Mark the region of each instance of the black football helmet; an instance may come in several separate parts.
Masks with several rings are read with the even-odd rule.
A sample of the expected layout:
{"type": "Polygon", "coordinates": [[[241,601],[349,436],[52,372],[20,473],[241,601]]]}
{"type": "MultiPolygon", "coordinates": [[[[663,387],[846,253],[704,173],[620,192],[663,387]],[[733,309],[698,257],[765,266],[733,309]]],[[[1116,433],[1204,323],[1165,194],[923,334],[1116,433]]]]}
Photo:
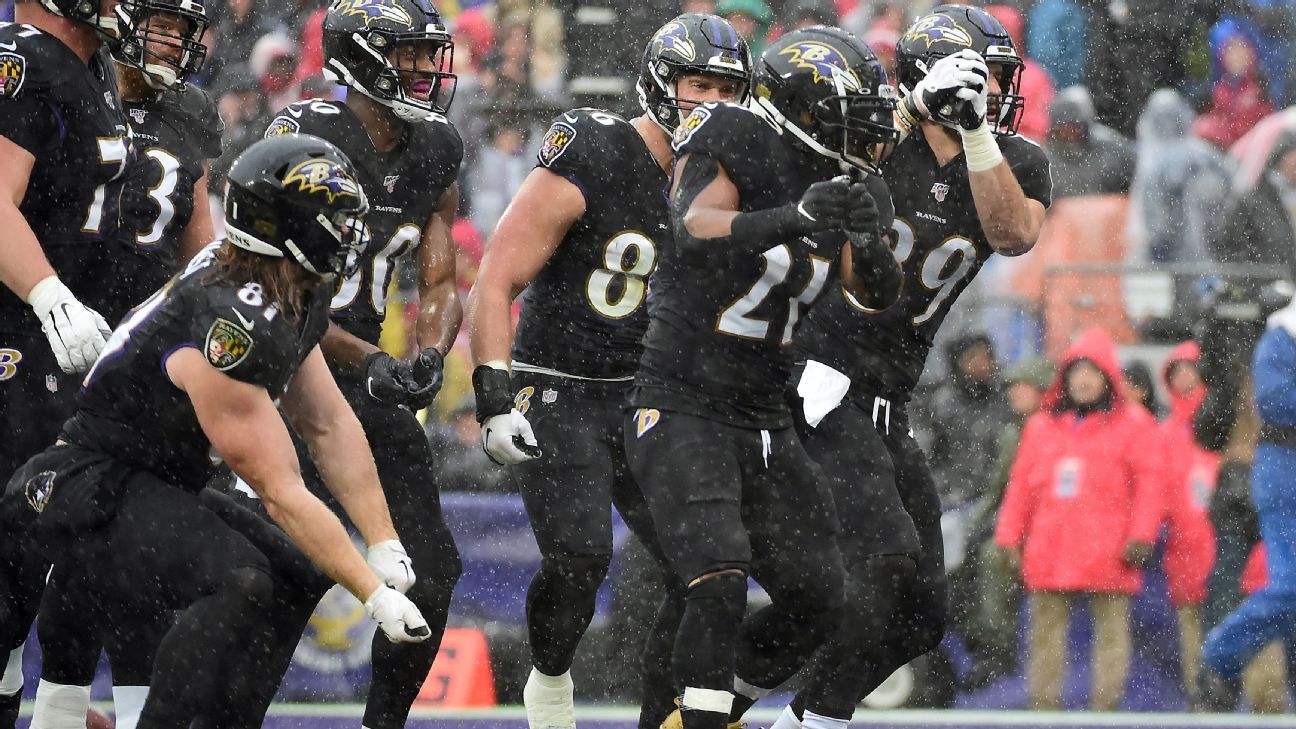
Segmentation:
{"type": "Polygon", "coordinates": [[[349,87],[392,109],[401,119],[412,122],[425,120],[435,115],[445,115],[452,101],[457,79],[453,72],[454,44],[441,16],[428,0],[334,0],[323,22],[324,75],[331,80],[349,87]],[[394,63],[388,58],[394,47],[415,42],[431,43],[435,54],[434,71],[419,71],[411,66],[403,65],[400,58],[394,63]],[[428,99],[424,100],[410,94],[402,81],[401,74],[419,76],[418,83],[427,85],[428,99]]]}
{"type": "Polygon", "coordinates": [[[228,174],[228,187],[224,202],[227,240],[248,251],[272,257],[291,257],[311,273],[326,279],[353,274],[369,238],[362,219],[370,208],[348,157],[333,144],[312,135],[285,134],[257,141],[236,158],[228,174]]]}
{"type": "Polygon", "coordinates": [[[103,35],[108,36],[108,31],[103,22],[103,18],[100,14],[100,0],[39,0],[39,4],[46,10],[52,14],[91,25],[103,35]]]}
{"type": "MultiPolygon", "coordinates": [[[[902,93],[908,94],[926,74],[936,60],[969,48],[981,55],[992,72],[996,72],[1001,92],[987,94],[987,121],[992,131],[1001,136],[1015,134],[1020,123],[1024,99],[1018,92],[1023,63],[1008,32],[1000,22],[982,9],[964,5],[940,5],[917,20],[905,31],[897,45],[897,81],[902,93]]],[[[957,106],[952,115],[935,114],[933,120],[950,127],[957,127],[957,106]]]]}
{"type": "Polygon", "coordinates": [[[676,86],[679,74],[685,73],[714,75],[731,79],[741,84],[742,90],[734,103],[746,104],[751,96],[752,59],[747,44],[728,21],[718,16],[698,13],[689,13],[678,16],[660,28],[648,43],[642,58],[636,88],[641,106],[658,125],[671,135],[693,106],[686,109],[681,105],[691,100],[679,98],[676,86]]]}
{"type": "Polygon", "coordinates": [[[884,69],[870,48],[853,34],[836,27],[816,26],[788,33],[769,45],[756,63],[754,83],[754,107],[773,124],[813,152],[840,162],[844,167],[874,171],[886,148],[898,140],[893,120],[897,94],[889,83],[884,69]]]}
{"type": "Polygon", "coordinates": [[[207,54],[207,47],[202,41],[209,24],[205,7],[205,0],[118,0],[113,17],[106,21],[116,38],[110,45],[114,59],[119,63],[140,70],[148,84],[157,89],[177,87],[200,70],[207,54]],[[182,21],[183,27],[177,32],[152,27],[148,20],[158,14],[170,15],[182,21]],[[164,56],[148,49],[150,44],[168,47],[175,50],[175,58],[164,56]]]}

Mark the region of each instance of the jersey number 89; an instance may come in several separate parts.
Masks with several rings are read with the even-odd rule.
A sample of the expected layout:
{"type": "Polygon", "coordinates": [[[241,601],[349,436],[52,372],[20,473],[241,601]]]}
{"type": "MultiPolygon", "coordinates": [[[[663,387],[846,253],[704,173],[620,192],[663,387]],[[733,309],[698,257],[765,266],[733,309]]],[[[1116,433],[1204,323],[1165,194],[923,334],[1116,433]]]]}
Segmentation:
{"type": "Polygon", "coordinates": [[[647,292],[647,279],[656,264],[657,251],[654,242],[641,232],[632,230],[619,233],[609,240],[603,251],[604,267],[593,270],[586,282],[586,296],[591,307],[602,316],[611,319],[623,319],[637,311],[645,299],[647,292]]]}

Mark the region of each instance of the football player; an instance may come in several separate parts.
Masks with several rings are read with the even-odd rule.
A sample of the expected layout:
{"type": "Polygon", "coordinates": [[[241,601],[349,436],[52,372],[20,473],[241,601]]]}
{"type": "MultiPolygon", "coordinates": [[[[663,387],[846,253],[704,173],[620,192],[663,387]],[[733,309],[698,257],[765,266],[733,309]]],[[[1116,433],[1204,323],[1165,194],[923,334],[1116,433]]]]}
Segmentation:
{"type": "MultiPolygon", "coordinates": [[[[111,327],[91,306],[103,274],[104,236],[113,213],[106,191],[109,183],[122,173],[130,159],[131,147],[112,64],[103,48],[98,0],[20,0],[15,7],[16,24],[0,24],[0,161],[0,293],[0,425],[6,435],[0,442],[0,479],[7,479],[19,465],[54,441],[59,426],[70,413],[77,382],[68,375],[86,370],[102,350],[111,327]]],[[[7,534],[0,538],[0,656],[19,650],[33,619],[47,567],[7,534]]],[[[21,686],[20,655],[13,652],[0,683],[0,729],[14,726],[21,686]]]]}
{"type": "MultiPolygon", "coordinates": [[[[1040,147],[1014,134],[1024,100],[1016,91],[1022,63],[1004,26],[984,11],[969,6],[943,5],[916,21],[903,35],[897,48],[899,86],[904,95],[897,111],[897,125],[904,136],[882,168],[895,204],[892,242],[906,282],[899,300],[884,312],[872,312],[848,296],[834,294],[810,314],[795,343],[805,366],[797,388],[807,399],[799,423],[806,449],[829,475],[842,528],[838,537],[848,570],[847,591],[851,606],[838,632],[819,650],[807,683],[774,727],[846,727],[857,703],[899,667],[937,646],[945,631],[947,600],[939,500],[924,456],[912,435],[905,407],[923,369],[935,335],[950,307],[990,256],[1026,254],[1037,240],[1051,192],[1050,166],[1040,147]]],[[[786,649],[781,657],[738,668],[747,687],[773,688],[801,666],[786,649]]],[[[754,688],[740,709],[759,696],[754,688]]]]}
{"type": "MultiPolygon", "coordinates": [[[[175,273],[179,262],[186,261],[214,238],[206,190],[207,161],[219,155],[222,124],[213,102],[205,92],[184,82],[200,69],[207,51],[202,41],[208,22],[202,0],[121,0],[101,22],[111,37],[108,45],[117,64],[117,82],[138,152],[124,174],[108,186],[107,197],[117,202],[117,215],[108,235],[111,253],[106,263],[111,272],[91,295],[95,307],[109,322],[119,321],[129,308],[145,300],[175,273]]],[[[92,606],[57,574],[49,577],[37,627],[42,650],[42,674],[35,701],[33,725],[50,729],[85,727],[83,718],[101,644],[92,606]]],[[[106,636],[113,667],[115,723],[121,729],[130,729],[143,706],[151,665],[157,630],[125,633],[117,629],[106,636]]],[[[152,620],[139,626],[152,628],[152,620]]]]}
{"type": "Polygon", "coordinates": [[[686,606],[674,648],[675,685],[683,689],[680,712],[663,725],[695,729],[722,729],[729,721],[735,684],[734,667],[739,648],[802,640],[814,646],[830,634],[843,604],[841,556],[835,539],[836,521],[825,478],[800,444],[785,393],[793,363],[789,346],[807,309],[844,288],[868,311],[886,310],[900,292],[900,270],[882,235],[892,216],[886,185],[873,171],[882,147],[896,138],[890,119],[896,100],[878,60],[861,40],[837,28],[817,27],[788,33],[769,46],[756,63],[753,106],[707,105],[696,109],[677,132],[672,197],[673,242],[658,268],[643,357],[630,394],[625,433],[630,466],[646,495],[660,539],[680,580],[687,584],[686,606]],[[744,620],[749,575],[767,589],[773,604],[744,620]]]}
{"type": "MultiPolygon", "coordinates": [[[[355,273],[341,280],[331,302],[331,321],[320,348],[369,439],[397,530],[422,578],[407,593],[429,622],[432,637],[417,644],[395,644],[376,634],[372,643],[373,674],[362,725],[369,729],[401,728],[437,654],[453,589],[461,570],[460,556],[442,514],[428,439],[415,414],[430,405],[441,386],[444,354],[452,347],[462,316],[455,278],[455,254],[450,232],[459,198],[458,178],[464,145],[445,116],[454,92],[453,41],[439,13],[428,0],[347,0],[333,3],[323,21],[324,75],[350,89],[345,102],[303,101],[284,108],[270,121],[265,136],[307,132],[332,142],[349,156],[372,205],[365,222],[373,242],[357,259],[355,273]],[[420,307],[414,334],[420,350],[409,360],[396,359],[378,348],[391,281],[398,265],[413,265],[417,273],[420,307]]],[[[224,703],[247,725],[258,726],[313,609],[330,583],[316,580],[287,614],[273,617],[263,625],[270,637],[280,639],[271,659],[249,670],[271,673],[224,703]],[[274,623],[292,624],[293,632],[274,623]]],[[[320,475],[307,466],[307,485],[324,497],[320,475]]],[[[375,545],[371,551],[405,549],[396,543],[375,545]]],[[[237,725],[233,718],[216,719],[216,726],[237,725]]],[[[303,462],[311,459],[298,443],[303,462]]]]}
{"type": "MultiPolygon", "coordinates": [[[[571,729],[575,726],[571,669],[578,644],[594,615],[596,592],[607,574],[612,554],[612,505],[638,536],[664,563],[643,498],[625,463],[621,408],[638,360],[647,319],[648,281],[669,241],[669,215],[664,193],[672,160],[670,136],[696,104],[712,101],[745,101],[750,91],[750,57],[746,44],[727,21],[712,15],[684,14],[661,26],[646,46],[637,87],[643,114],[630,120],[599,109],[574,109],[553,120],[538,154],[538,162],[507,209],[489,243],[470,298],[468,320],[476,369],[473,378],[484,448],[494,461],[510,465],[543,558],[527,592],[527,619],[532,666],[523,694],[530,729],[571,729]],[[514,336],[510,305],[525,288],[521,316],[514,336]]],[[[641,727],[656,729],[673,698],[664,643],[648,651],[641,727]]]]}
{"type": "Polygon", "coordinates": [[[172,281],[123,320],[83,382],[77,408],[54,445],[28,461],[11,480],[4,499],[5,517],[33,520],[35,537],[57,568],[76,573],[96,596],[110,624],[162,610],[180,611],[157,652],[153,682],[138,727],[187,727],[196,714],[217,698],[260,615],[279,588],[267,556],[214,512],[199,494],[214,471],[214,452],[254,489],[278,525],[317,566],[362,601],[389,640],[424,641],[430,633],[416,606],[377,575],[401,574],[406,589],[415,577],[398,548],[360,556],[336,516],[304,487],[291,439],[274,401],[278,399],[293,428],[307,440],[329,487],[370,546],[398,542],[361,426],[333,380],[318,344],[327,326],[329,293],[365,242],[362,218],[369,206],[346,156],[325,141],[306,135],[291,135],[254,144],[232,165],[225,207],[228,238],[205,249],[172,281]]]}

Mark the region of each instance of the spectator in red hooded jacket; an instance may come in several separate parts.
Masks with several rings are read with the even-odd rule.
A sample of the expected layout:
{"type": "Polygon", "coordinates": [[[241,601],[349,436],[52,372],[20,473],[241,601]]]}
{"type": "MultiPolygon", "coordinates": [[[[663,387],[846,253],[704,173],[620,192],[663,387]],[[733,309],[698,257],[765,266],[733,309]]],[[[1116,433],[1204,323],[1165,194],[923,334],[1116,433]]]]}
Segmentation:
{"type": "Polygon", "coordinates": [[[1159,427],[1163,452],[1167,538],[1164,565],[1170,600],[1176,612],[1179,630],[1182,673],[1185,693],[1192,701],[1195,696],[1203,635],[1200,608],[1206,594],[1206,584],[1215,560],[1215,533],[1209,519],[1208,509],[1219,468],[1219,456],[1195,443],[1192,429],[1193,419],[1206,394],[1198,369],[1200,350],[1194,341],[1186,341],[1172,350],[1161,373],[1169,397],[1170,413],[1159,427]]]}
{"type": "Polygon", "coordinates": [[[1109,712],[1120,707],[1131,654],[1129,600],[1142,586],[1142,568],[1150,556],[1164,513],[1153,419],[1143,408],[1130,404],[1119,386],[1121,374],[1114,343],[1107,333],[1093,328],[1066,349],[1040,411],[1027,422],[996,527],[995,538],[1011,562],[1019,564],[1031,607],[1027,672],[1030,708],[1060,710],[1070,607],[1077,598],[1084,598],[1094,621],[1094,640],[1090,709],[1109,712]]]}
{"type": "Polygon", "coordinates": [[[1219,59],[1222,75],[1213,87],[1210,105],[1194,123],[1193,130],[1199,137],[1226,150],[1253,128],[1258,122],[1274,112],[1259,65],[1256,49],[1245,35],[1236,32],[1220,46],[1219,59]]]}

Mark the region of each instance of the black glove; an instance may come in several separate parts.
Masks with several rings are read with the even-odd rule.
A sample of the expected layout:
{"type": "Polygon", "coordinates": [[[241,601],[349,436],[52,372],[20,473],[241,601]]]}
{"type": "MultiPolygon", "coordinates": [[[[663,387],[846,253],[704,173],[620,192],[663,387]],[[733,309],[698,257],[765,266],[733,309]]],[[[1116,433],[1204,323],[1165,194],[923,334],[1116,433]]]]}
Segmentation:
{"type": "Polygon", "coordinates": [[[411,366],[410,375],[410,388],[405,399],[405,403],[411,411],[416,412],[430,406],[441,388],[443,383],[444,358],[436,348],[430,347],[422,350],[411,366]]]}
{"type": "Polygon", "coordinates": [[[866,182],[856,182],[849,187],[847,212],[845,218],[845,229],[853,235],[851,237],[853,244],[858,236],[873,236],[873,242],[881,239],[880,220],[880,210],[866,182]]]}
{"type": "Polygon", "coordinates": [[[368,355],[365,360],[365,376],[366,388],[370,396],[381,402],[393,405],[405,405],[412,382],[408,367],[387,353],[380,351],[368,355]]]}
{"type": "Polygon", "coordinates": [[[846,178],[841,177],[830,180],[815,182],[804,192],[796,207],[797,212],[803,220],[803,231],[809,233],[842,228],[849,208],[850,184],[846,178]]]}

